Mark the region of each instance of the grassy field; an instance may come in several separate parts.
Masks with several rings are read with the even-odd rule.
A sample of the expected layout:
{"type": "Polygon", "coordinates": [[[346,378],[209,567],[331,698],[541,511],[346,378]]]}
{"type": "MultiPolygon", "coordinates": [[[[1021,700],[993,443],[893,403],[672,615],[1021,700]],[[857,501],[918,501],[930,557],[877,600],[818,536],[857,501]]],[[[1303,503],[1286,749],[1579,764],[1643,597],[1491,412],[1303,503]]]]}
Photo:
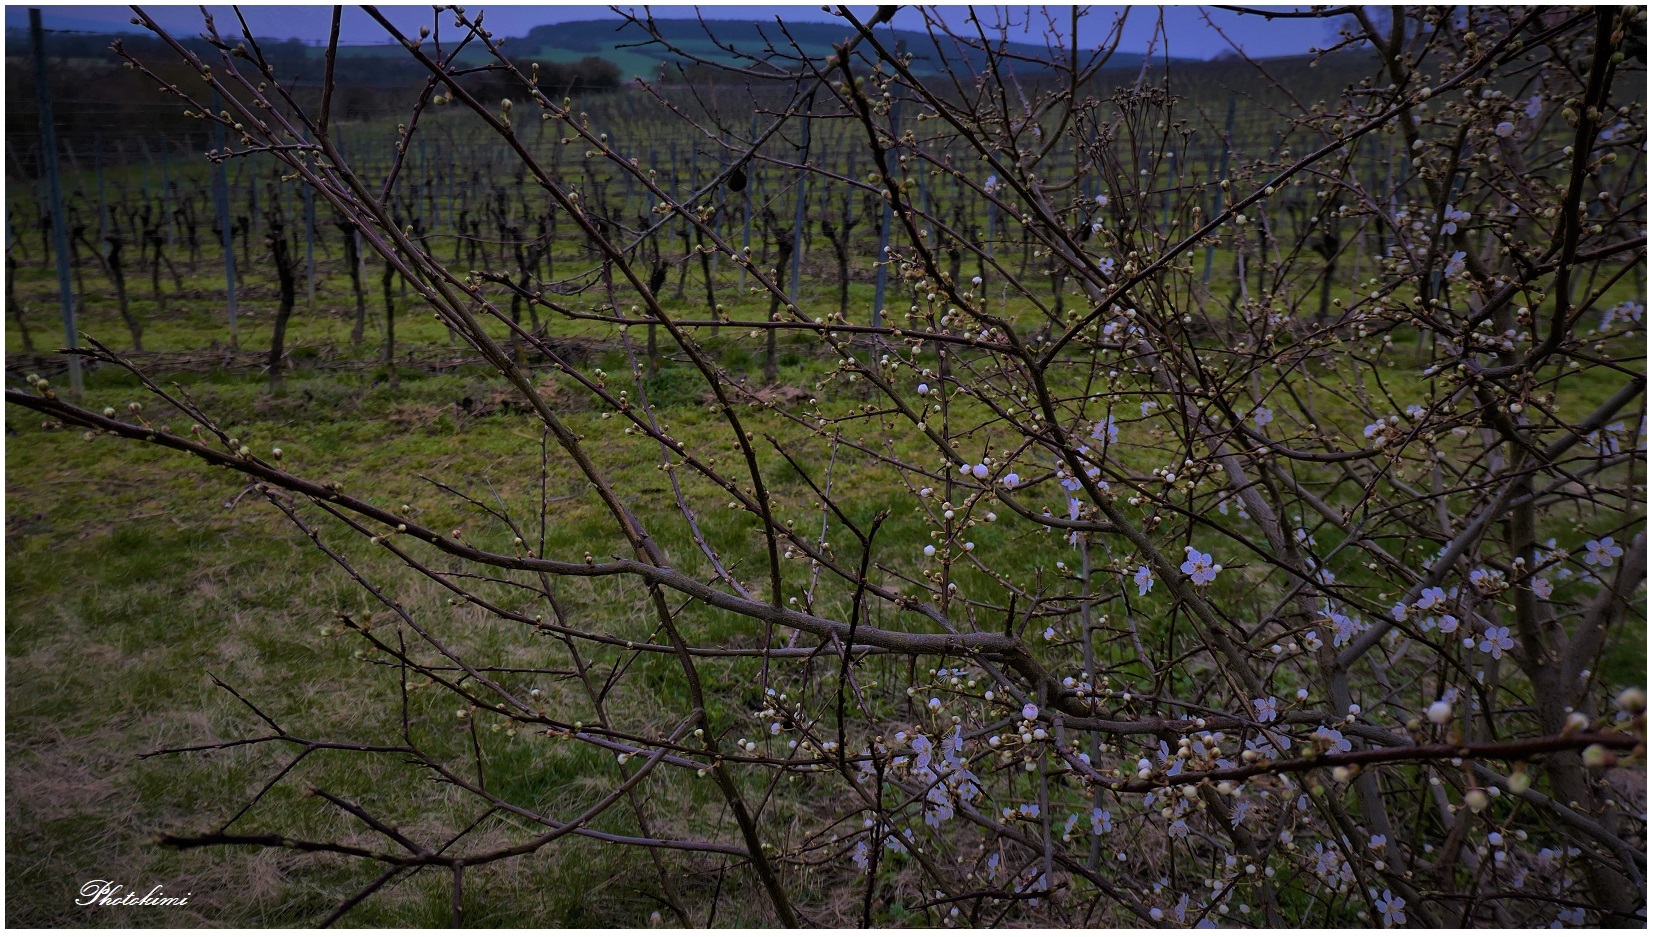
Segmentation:
{"type": "MultiPolygon", "coordinates": [[[[49,925],[101,926],[196,923],[261,925],[313,923],[371,875],[338,860],[299,861],[224,848],[183,855],[153,847],[153,834],[224,821],[294,752],[240,750],[142,760],[148,750],[231,738],[258,725],[246,708],[211,683],[211,673],[307,738],[389,737],[395,733],[395,674],[354,659],[351,638],[323,635],[339,610],[358,611],[369,599],[290,524],[235,478],[206,473],[188,457],[51,429],[8,413],[8,764],[11,921],[49,925]],[[193,893],[190,911],[82,909],[71,904],[79,884],[96,877],[193,893]]],[[[275,399],[255,372],[181,374],[195,399],[247,442],[284,448],[288,464],[376,493],[375,503],[418,505],[435,525],[460,517],[410,467],[533,516],[541,439],[535,418],[497,405],[502,386],[471,365],[443,375],[407,369],[394,389],[369,369],[328,373],[305,370],[306,348],[349,346],[348,282],[338,273],[323,284],[322,313],[297,315],[289,336],[300,367],[275,399]]],[[[585,841],[568,841],[539,855],[491,867],[467,882],[468,925],[640,926],[653,908],[654,877],[634,859],[585,841]]],[[[592,754],[492,736],[488,770],[533,786],[527,801],[553,803],[582,793],[603,771],[592,754]]],[[[139,303],[149,349],[202,352],[225,336],[208,263],[165,317],[139,303]]],[[[548,555],[622,547],[567,466],[554,462],[549,483],[548,555]]],[[[448,878],[430,873],[383,891],[345,919],[356,925],[436,926],[448,923],[448,878]]],[[[468,615],[453,638],[493,667],[556,667],[563,651],[517,626],[468,615]]],[[[572,394],[573,420],[625,490],[667,494],[645,445],[620,436],[572,394]]],[[[707,418],[688,368],[669,364],[649,385],[666,421],[693,440],[707,418]]],[[[308,784],[353,792],[409,790],[360,758],[311,759],[300,773],[308,784]]],[[[260,827],[328,828],[327,812],[296,783],[273,790],[244,823],[260,827]]],[[[660,818],[711,825],[718,820],[713,791],[664,787],[650,794],[660,818]]],[[[267,343],[272,290],[256,281],[243,296],[242,348],[267,343]]],[[[88,402],[119,407],[146,396],[133,380],[106,368],[88,375],[88,402]]],[[[387,797],[377,807],[406,814],[405,829],[464,827],[463,811],[434,813],[432,799],[403,802],[387,797]]],[[[399,328],[401,347],[440,358],[448,347],[446,332],[428,317],[411,315],[399,328]]],[[[124,345],[112,304],[92,296],[81,312],[84,331],[124,345]]],[[[623,696],[610,702],[612,715],[641,725],[640,712],[675,712],[682,700],[623,696]]],[[[444,607],[434,586],[423,583],[397,595],[416,614],[444,607]]],[[[438,746],[466,741],[450,712],[427,711],[438,746]]],[[[720,921],[744,921],[746,885],[727,880],[720,921]]],[[[31,309],[46,308],[52,283],[40,272],[19,279],[31,309]]],[[[803,357],[784,342],[783,383],[810,384],[803,357]]],[[[738,544],[742,524],[716,513],[704,522],[710,537],[738,544]]],[[[733,667],[715,689],[737,705],[750,675],[733,667]]],[[[576,608],[616,614],[615,595],[564,596],[576,608]]],[[[399,564],[370,554],[362,571],[383,581],[393,579],[399,564]]],[[[725,361],[758,371],[758,361],[732,335],[725,361]]],[[[623,351],[597,352],[593,364],[624,372],[623,351]]],[[[614,620],[602,630],[644,639],[636,624],[614,620]]],[[[673,507],[664,497],[638,508],[648,521],[673,507]]],[[[372,358],[378,325],[372,314],[363,358],[372,358]]],[[[724,877],[712,865],[700,878],[711,892],[724,877]]],[[[505,546],[500,531],[484,530],[476,542],[505,546]]],[[[689,551],[690,543],[666,540],[670,553],[689,551]]],[[[170,415],[151,406],[146,415],[165,424],[170,415]]]]}
{"type": "MultiPolygon", "coordinates": [[[[367,595],[237,476],[205,469],[185,456],[41,425],[30,413],[7,409],[7,787],[9,923],[40,926],[295,925],[312,924],[375,873],[360,862],[221,848],[185,854],[154,848],[152,835],[225,822],[297,751],[259,747],[144,759],[152,749],[210,743],[261,731],[256,716],[212,681],[220,679],[299,736],[391,740],[397,733],[398,672],[354,656],[361,644],[334,632],[337,612],[376,618],[367,595]],[[80,883],[99,878],[192,895],[188,910],[76,908],[80,883]]],[[[257,451],[281,446],[289,466],[389,505],[409,504],[434,528],[474,522],[413,472],[445,481],[534,525],[546,507],[546,556],[624,552],[598,504],[569,465],[553,459],[541,502],[541,429],[427,314],[402,307],[397,326],[399,355],[445,366],[403,366],[395,387],[374,366],[331,367],[372,358],[381,334],[377,270],[369,277],[369,329],[361,348],[350,347],[350,290],[337,256],[326,262],[315,313],[301,300],[287,340],[295,366],[284,393],[272,397],[256,369],[215,367],[209,359],[226,341],[219,270],[210,259],[187,271],[186,292],[163,313],[134,288],[147,348],[165,354],[198,403],[257,451]]],[[[536,855],[499,864],[466,878],[467,926],[641,926],[658,906],[656,877],[639,855],[572,838],[536,855]]],[[[307,784],[364,799],[411,831],[459,830],[472,820],[462,800],[387,761],[334,752],[310,756],[236,827],[334,835],[347,828],[307,784]]],[[[437,588],[357,542],[349,552],[359,569],[482,664],[512,669],[568,666],[562,647],[522,626],[447,606],[437,588]]],[[[642,517],[676,558],[696,551],[677,516],[653,443],[621,435],[573,386],[548,371],[536,375],[642,517]]],[[[485,768],[523,802],[558,807],[591,797],[611,771],[590,751],[515,736],[478,720],[485,768]]],[[[448,924],[449,878],[429,871],[383,890],[344,918],[352,926],[440,926],[448,924]]],[[[855,517],[900,508],[882,536],[896,543],[924,543],[926,522],[872,460],[845,457],[834,474],[855,517]]],[[[691,444],[718,440],[723,427],[706,409],[697,375],[671,357],[645,385],[664,422],[691,444]]],[[[596,629],[634,640],[650,636],[642,590],[586,581],[563,587],[574,614],[593,616],[596,629]]],[[[712,785],[648,783],[643,790],[652,822],[687,836],[722,829],[721,803],[712,785]]],[[[753,882],[708,858],[674,859],[700,908],[719,893],[721,924],[762,923],[753,882]]],[[[625,681],[609,705],[615,719],[665,732],[667,715],[684,710],[665,662],[648,657],[631,666],[664,668],[660,679],[625,681]]],[[[474,735],[437,694],[414,690],[412,703],[423,741],[465,765],[474,735]]],[[[106,367],[88,375],[87,402],[101,408],[146,398],[146,417],[182,433],[188,424],[148,399],[132,378],[106,367]]],[[[980,554],[1040,568],[1067,554],[1060,540],[983,528],[980,554]]],[[[738,514],[704,511],[707,535],[744,575],[760,576],[758,541],[738,514]]],[[[255,351],[267,344],[276,290],[257,270],[242,291],[240,348],[255,351]]],[[[830,362],[804,337],[781,342],[781,386],[818,394],[830,362]]],[[[39,348],[56,345],[50,271],[24,268],[17,285],[39,348]]],[[[755,680],[751,665],[710,666],[720,718],[743,725],[755,680]]],[[[93,268],[80,327],[120,350],[126,333],[93,268]]],[[[631,364],[621,336],[557,324],[553,334],[595,338],[583,366],[626,376],[631,364]]],[[[761,465],[789,515],[817,524],[810,493],[775,455],[761,465]]],[[[708,342],[731,371],[760,380],[759,344],[734,328],[708,342]]],[[[1608,681],[1644,682],[1643,624],[1618,637],[1608,681]]],[[[693,608],[686,618],[704,643],[756,641],[739,620],[693,608]]],[[[806,263],[802,306],[833,304],[829,252],[820,242],[806,263]]],[[[784,819],[824,810],[806,791],[766,791],[756,777],[750,796],[784,819]]],[[[1588,410],[1614,386],[1614,377],[1599,371],[1562,384],[1562,409],[1588,410]]],[[[801,872],[808,904],[842,893],[854,872],[845,862],[801,872]]],[[[1397,361],[1374,379],[1397,395],[1422,380],[1402,335],[1397,361]]],[[[1316,390],[1319,410],[1343,425],[1359,417],[1353,402],[1316,390]]],[[[545,687],[559,705],[578,711],[589,705],[569,680],[545,687]]],[[[756,410],[753,429],[798,440],[799,428],[756,410]]],[[[29,370],[14,320],[6,323],[10,370],[29,370]]],[[[992,600],[994,580],[963,569],[963,593],[992,600]]],[[[467,532],[480,545],[505,549],[509,533],[482,526],[467,532]]],[[[494,818],[481,841],[507,842],[518,828],[494,818]]],[[[343,525],[311,515],[326,541],[348,542],[343,525]]],[[[730,304],[733,318],[763,315],[764,305],[753,298],[730,304]]],[[[675,311],[692,312],[700,287],[694,274],[675,311]]],[[[854,310],[871,305],[872,287],[859,281],[851,291],[854,310]]],[[[602,822],[629,833],[635,820],[619,809],[602,822]]],[[[1235,580],[1229,602],[1248,605],[1247,579],[1235,580]]],[[[883,922],[918,921],[898,906],[883,909],[883,922]]],[[[918,549],[890,560],[913,572],[918,549]]],[[[845,923],[851,910],[829,907],[827,919],[845,923]]]]}

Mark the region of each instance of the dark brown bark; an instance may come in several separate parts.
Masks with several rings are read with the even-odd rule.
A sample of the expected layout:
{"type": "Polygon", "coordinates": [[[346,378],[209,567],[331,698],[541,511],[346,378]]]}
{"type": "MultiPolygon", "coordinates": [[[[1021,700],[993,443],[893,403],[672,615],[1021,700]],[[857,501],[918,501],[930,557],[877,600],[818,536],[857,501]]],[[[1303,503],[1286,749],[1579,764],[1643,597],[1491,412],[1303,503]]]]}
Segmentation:
{"type": "Polygon", "coordinates": [[[295,305],[296,293],[295,272],[287,237],[280,223],[271,222],[267,234],[267,242],[270,248],[279,286],[279,303],[273,326],[272,341],[267,363],[270,390],[275,394],[285,386],[284,342],[286,329],[295,305]]]}

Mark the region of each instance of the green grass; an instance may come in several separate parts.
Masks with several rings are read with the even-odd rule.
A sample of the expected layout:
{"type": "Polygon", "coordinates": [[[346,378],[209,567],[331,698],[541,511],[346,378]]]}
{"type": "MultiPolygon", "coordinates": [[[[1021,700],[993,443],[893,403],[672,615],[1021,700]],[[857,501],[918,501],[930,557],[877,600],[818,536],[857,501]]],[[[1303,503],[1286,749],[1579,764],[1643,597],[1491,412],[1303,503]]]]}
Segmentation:
{"type": "MultiPolygon", "coordinates": [[[[370,873],[347,862],[298,862],[225,849],[181,855],[152,848],[148,838],[160,829],[197,829],[222,820],[279,765],[276,751],[235,751],[134,761],[146,749],[227,738],[260,728],[246,711],[205,679],[212,671],[299,735],[391,739],[395,707],[383,707],[394,684],[382,669],[351,660],[349,638],[320,636],[335,609],[359,609],[364,597],[285,522],[248,499],[231,512],[221,506],[241,489],[232,479],[203,477],[185,458],[58,434],[35,434],[27,460],[12,454],[13,547],[8,564],[8,623],[12,921],[91,925],[181,923],[179,918],[74,908],[69,899],[79,882],[96,876],[167,883],[169,890],[193,890],[199,921],[261,925],[310,923],[370,873]],[[83,482],[97,476],[119,481],[103,489],[83,482]],[[38,509],[20,525],[18,504],[38,509]]],[[[471,924],[639,924],[649,911],[627,897],[600,907],[574,900],[612,877],[633,878],[595,845],[575,843],[477,875],[471,924]]],[[[523,741],[502,744],[486,732],[491,774],[508,780],[504,791],[529,806],[565,809],[605,767],[590,752],[523,741]]],[[[313,756],[298,777],[352,797],[365,797],[411,831],[458,821],[462,813],[408,795],[422,788],[418,778],[359,756],[313,756]]],[[[352,923],[412,926],[447,924],[447,886],[429,873],[356,911],[352,923]]],[[[523,628],[468,616],[462,645],[494,666],[548,666],[562,655],[543,640],[526,639],[523,628]]],[[[240,827],[339,833],[339,824],[296,783],[280,786],[240,827]]],[[[463,763],[466,747],[446,701],[416,693],[422,742],[463,763]]],[[[465,453],[455,475],[487,471],[492,453],[462,437],[449,452],[465,453]]],[[[414,588],[412,609],[429,613],[438,604],[435,590],[414,588]]],[[[392,578],[391,563],[370,560],[364,569],[381,580],[392,578]]],[[[476,442],[515,440],[492,426],[476,442]]],[[[365,454],[373,442],[348,443],[348,457],[365,454]]],[[[655,701],[669,712],[680,699],[655,701]]]]}
{"type": "MultiPolygon", "coordinates": [[[[364,863],[222,848],[179,854],[152,846],[157,831],[199,831],[226,820],[295,753],[268,747],[141,759],[148,750],[232,739],[262,729],[246,708],[207,679],[213,673],[299,736],[392,742],[399,732],[397,671],[353,658],[361,640],[334,631],[338,611],[381,623],[370,598],[238,477],[173,453],[41,426],[32,413],[8,407],[7,708],[9,921],[40,926],[309,925],[376,873],[364,863]],[[75,888],[93,877],[193,893],[190,913],[75,908],[75,888]]],[[[394,388],[374,368],[318,369],[330,356],[368,358],[380,340],[378,274],[370,276],[368,332],[362,349],[350,348],[350,289],[337,257],[324,262],[315,313],[300,305],[288,338],[297,366],[281,395],[270,395],[261,376],[239,369],[178,372],[197,402],[259,453],[280,445],[288,467],[388,506],[411,505],[416,517],[440,531],[459,526],[476,545],[507,551],[511,534],[415,478],[415,469],[511,511],[529,530],[538,530],[540,424],[522,411],[469,415],[455,401],[484,401],[503,384],[472,364],[442,374],[406,367],[394,388]]],[[[544,851],[466,876],[467,926],[638,926],[657,909],[655,877],[642,857],[571,837],[544,851]]],[[[433,840],[472,821],[463,801],[392,760],[328,752],[311,756],[234,828],[322,836],[362,836],[361,829],[304,790],[311,784],[363,803],[433,840]]],[[[327,541],[476,663],[504,667],[567,667],[563,647],[520,625],[444,604],[446,596],[314,509],[305,511],[327,541]]],[[[623,433],[564,376],[553,401],[671,557],[698,575],[708,572],[671,498],[656,444],[623,433]]],[[[478,716],[486,773],[513,802],[565,815],[596,795],[615,770],[593,750],[508,734],[478,716]]],[[[931,525],[883,465],[844,451],[834,463],[835,492],[859,524],[888,507],[881,562],[914,574],[931,525]]],[[[146,299],[147,277],[131,285],[149,349],[199,355],[227,336],[212,249],[164,315],[146,299]]],[[[667,427],[736,479],[747,479],[719,418],[705,410],[700,377],[670,357],[644,386],[667,427]]],[[[567,458],[550,462],[547,556],[626,553],[607,516],[567,458]]],[[[1362,425],[1361,395],[1417,401],[1427,390],[1407,334],[1352,396],[1314,385],[1300,387],[1329,425],[1362,425]]],[[[653,633],[643,591],[629,584],[570,580],[559,587],[571,615],[599,631],[641,641],[653,633]]],[[[371,898],[344,920],[359,926],[445,926],[449,920],[447,876],[426,871],[371,898]]],[[[688,704],[674,663],[646,657],[609,703],[632,727],[659,730],[688,704]]],[[[702,482],[686,481],[704,533],[744,580],[763,581],[763,556],[753,523],[702,482]]],[[[712,784],[652,782],[643,786],[654,823],[678,835],[732,837],[712,784]]],[[[1030,581],[1072,554],[1059,537],[985,523],[974,530],[978,556],[1030,581]]],[[[412,692],[416,738],[468,773],[471,742],[450,698],[428,687],[412,692]]],[[[705,667],[714,723],[754,736],[755,667],[732,660],[705,667]]],[[[830,362],[809,337],[780,341],[781,383],[820,395],[835,413],[862,402],[824,379],[830,362]]],[[[88,375],[87,403],[118,407],[145,398],[145,417],[183,433],[190,422],[147,399],[131,377],[105,367],[88,375]]],[[[810,491],[766,445],[758,461],[782,513],[814,532],[820,522],[810,491]]],[[[1228,544],[1230,577],[1214,591],[1223,604],[1252,614],[1268,570],[1228,544]]],[[[17,281],[39,347],[53,348],[52,273],[31,265],[17,281]]],[[[692,605],[681,620],[696,643],[755,642],[753,625],[731,614],[692,605]]],[[[267,277],[255,272],[243,292],[240,348],[262,348],[276,298],[267,277]]],[[[698,335],[726,366],[760,381],[761,354],[743,329],[698,335]]],[[[125,330],[91,269],[80,327],[122,350],[125,330]]],[[[765,924],[763,901],[741,872],[722,883],[721,924],[765,924]]],[[[451,351],[446,330],[428,315],[401,310],[398,345],[427,357],[451,351]]],[[[602,368],[618,383],[630,372],[616,333],[554,322],[554,334],[603,338],[583,368],[602,368]]],[[[1141,472],[1163,463],[1164,431],[1125,420],[1123,460],[1141,472]]],[[[1573,377],[1558,387],[1566,414],[1585,413],[1618,384],[1602,369],[1573,377]]],[[[1609,655],[1605,678],[1640,682],[1644,626],[1627,625],[1609,655]]],[[[719,876],[712,860],[677,857],[673,863],[693,907],[706,907],[719,876]]],[[[836,300],[822,243],[808,257],[801,307],[822,309],[836,300]]],[[[1006,593],[989,575],[958,565],[951,574],[964,596],[998,607],[1006,593]]],[[[777,827],[824,810],[809,787],[770,800],[777,827]]],[[[803,432],[763,410],[744,412],[753,430],[798,443],[803,432]]],[[[809,902],[846,885],[843,870],[799,873],[809,902]]],[[[937,459],[913,434],[897,433],[892,455],[933,468],[937,459]]],[[[765,303],[736,295],[727,269],[722,293],[735,319],[762,316],[765,303]]],[[[524,825],[494,818],[476,834],[483,844],[522,837],[524,825]]],[[[573,684],[545,686],[565,712],[591,711],[573,684]]],[[[813,444],[800,457],[818,479],[828,466],[826,448],[813,444]]],[[[484,585],[481,594],[529,610],[524,594],[484,585]]],[[[672,312],[695,314],[698,285],[694,274],[672,312]]],[[[618,807],[600,826],[631,833],[632,813],[618,807]]],[[[788,565],[787,594],[801,593],[809,571],[788,565]]],[[[1141,389],[1128,386],[1115,406],[1137,414],[1141,389]]],[[[1128,653],[1117,665],[1125,680],[1147,677],[1128,653]]],[[[1445,440],[1454,458],[1473,458],[1479,444],[1445,440]]],[[[847,596],[827,594],[819,611],[842,616],[847,596]]],[[[872,286],[854,284],[853,310],[872,303],[872,286]]],[[[922,920],[895,904],[881,912],[889,922],[922,920]]],[[[758,801],[763,777],[746,775],[747,796],[758,801]]],[[[584,261],[564,254],[557,270],[573,274],[584,261]]],[[[1162,606],[1159,592],[1139,608],[1149,619],[1162,606]]],[[[604,650],[593,662],[606,668],[625,656],[604,650]]],[[[8,350],[20,349],[15,321],[7,321],[8,350]]],[[[951,418],[969,425],[976,415],[963,403],[951,418]]],[[[1364,571],[1340,570],[1344,582],[1364,585],[1364,571]]],[[[882,683],[906,685],[906,673],[885,672],[882,683]]],[[[1064,510],[1048,491],[1034,505],[1064,510]]],[[[873,624],[904,623],[878,609],[873,624]]],[[[1024,635],[1042,649],[1040,622],[1024,635]]],[[[1574,536],[1565,522],[1542,535],[1574,536]]],[[[848,539],[831,534],[844,560],[848,539]]]]}

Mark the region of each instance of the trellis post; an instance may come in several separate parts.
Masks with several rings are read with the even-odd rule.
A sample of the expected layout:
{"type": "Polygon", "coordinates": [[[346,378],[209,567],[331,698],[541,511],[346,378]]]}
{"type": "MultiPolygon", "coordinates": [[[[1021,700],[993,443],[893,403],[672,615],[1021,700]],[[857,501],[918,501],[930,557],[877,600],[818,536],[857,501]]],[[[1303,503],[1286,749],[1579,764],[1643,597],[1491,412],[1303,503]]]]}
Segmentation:
{"type": "Polygon", "coordinates": [[[39,118],[41,127],[43,162],[47,175],[60,301],[67,345],[71,352],[67,358],[72,393],[77,398],[82,395],[84,388],[79,356],[72,352],[77,346],[74,297],[72,292],[67,222],[59,172],[55,130],[48,86],[41,15],[39,9],[31,8],[29,12],[31,39],[33,47],[39,118]]]}

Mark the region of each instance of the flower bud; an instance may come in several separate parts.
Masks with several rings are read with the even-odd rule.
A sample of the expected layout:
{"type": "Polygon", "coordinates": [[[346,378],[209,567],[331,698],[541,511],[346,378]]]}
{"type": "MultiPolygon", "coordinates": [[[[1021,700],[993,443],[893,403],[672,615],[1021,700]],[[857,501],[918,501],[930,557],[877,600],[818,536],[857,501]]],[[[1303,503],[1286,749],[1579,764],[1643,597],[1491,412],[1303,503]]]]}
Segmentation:
{"type": "Polygon", "coordinates": [[[1638,714],[1643,713],[1646,706],[1646,699],[1642,689],[1630,687],[1621,692],[1618,696],[1616,702],[1620,709],[1632,714],[1638,714]]]}

